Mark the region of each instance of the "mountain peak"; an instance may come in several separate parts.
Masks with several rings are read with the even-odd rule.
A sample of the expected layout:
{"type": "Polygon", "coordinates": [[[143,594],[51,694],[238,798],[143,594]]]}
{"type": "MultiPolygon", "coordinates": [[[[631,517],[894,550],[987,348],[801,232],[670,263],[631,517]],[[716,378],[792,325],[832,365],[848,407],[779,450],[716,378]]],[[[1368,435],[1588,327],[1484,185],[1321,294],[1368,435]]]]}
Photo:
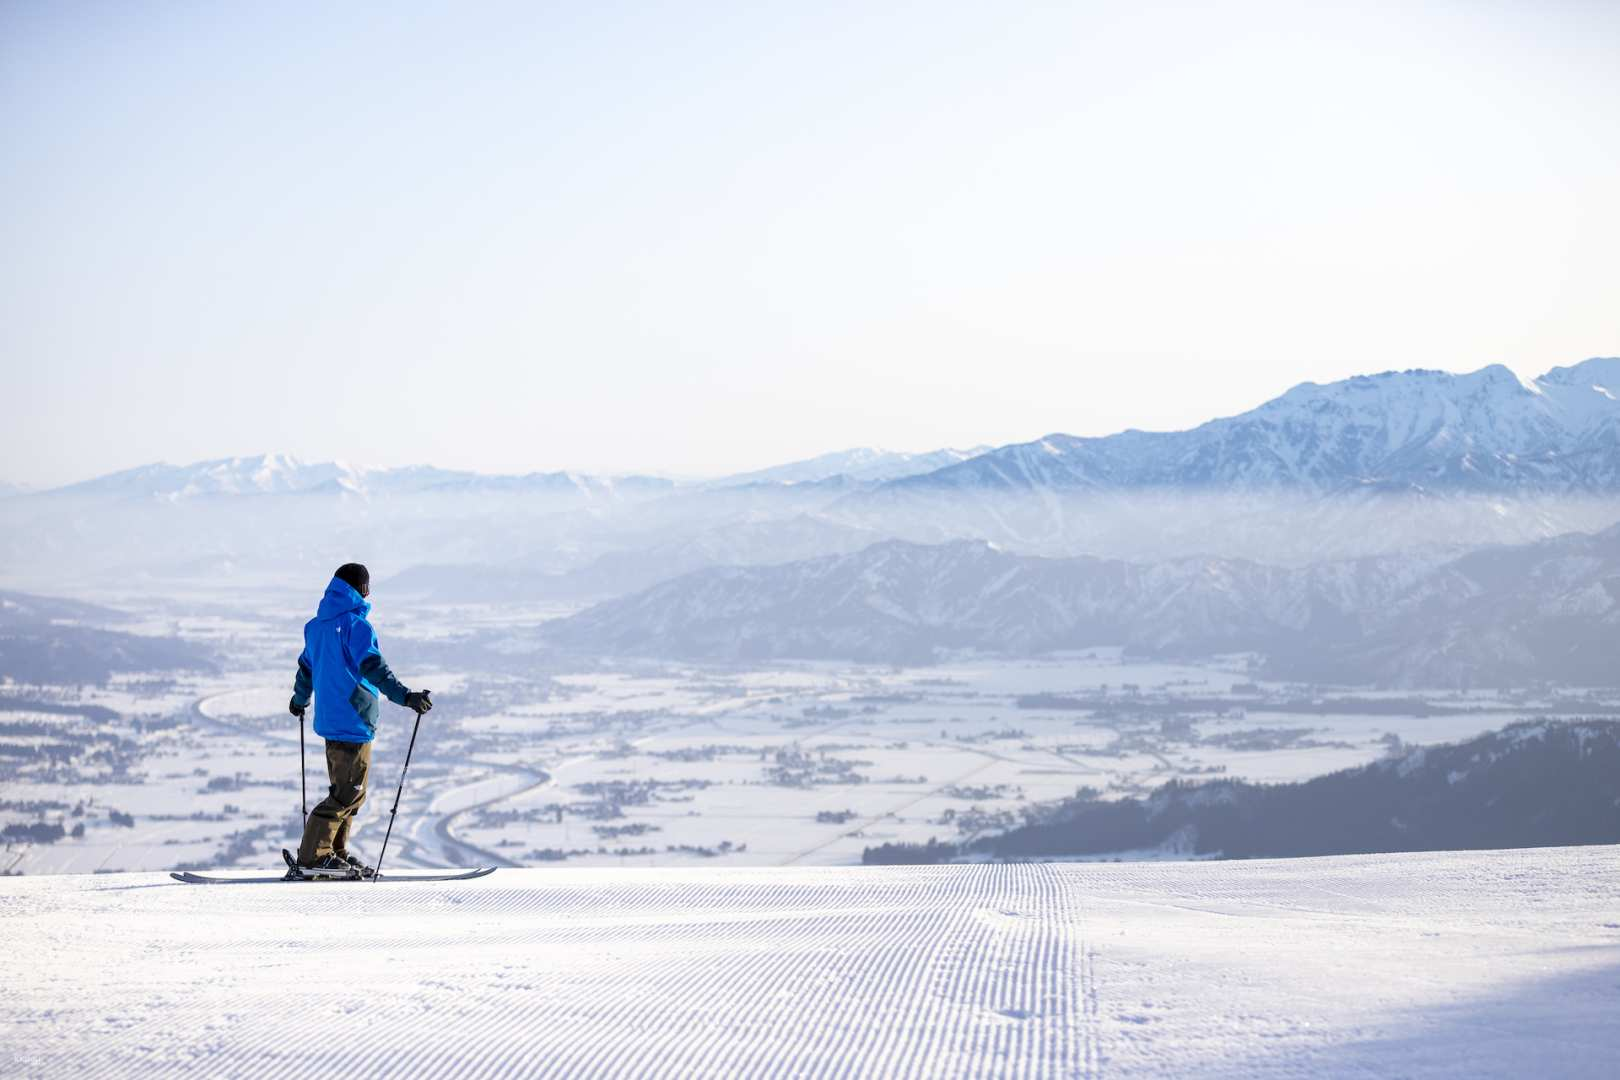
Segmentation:
{"type": "Polygon", "coordinates": [[[1620,396],[1620,357],[1595,357],[1570,366],[1554,367],[1535,381],[1540,384],[1562,386],[1600,384],[1620,396]]]}

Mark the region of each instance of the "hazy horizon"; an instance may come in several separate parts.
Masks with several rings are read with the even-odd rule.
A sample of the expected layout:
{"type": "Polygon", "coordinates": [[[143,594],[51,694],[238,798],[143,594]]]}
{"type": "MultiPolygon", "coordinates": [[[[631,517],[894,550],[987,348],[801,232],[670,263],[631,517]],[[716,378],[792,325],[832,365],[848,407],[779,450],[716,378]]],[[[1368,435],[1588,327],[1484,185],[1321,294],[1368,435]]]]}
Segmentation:
{"type": "MultiPolygon", "coordinates": [[[[459,467],[464,471],[482,475],[514,475],[563,472],[607,476],[644,476],[681,481],[701,482],[814,460],[840,453],[863,450],[900,454],[924,454],[942,450],[969,450],[973,445],[963,442],[950,445],[902,448],[872,444],[832,447],[789,460],[772,460],[729,466],[715,466],[705,470],[678,471],[653,468],[597,469],[568,465],[519,465],[508,468],[459,467]]],[[[424,467],[451,468],[440,462],[421,460],[386,463],[348,458],[314,458],[274,446],[242,453],[220,454],[189,460],[160,459],[128,462],[98,472],[49,483],[35,483],[26,478],[0,475],[0,483],[9,483],[31,491],[49,490],[151,465],[187,466],[211,462],[277,456],[293,458],[303,464],[327,462],[368,469],[424,467]]],[[[1053,435],[1078,433],[1051,431],[999,444],[988,444],[989,448],[1029,443],[1053,435]]],[[[1541,371],[1532,373],[1510,368],[1521,381],[1528,382],[1547,372],[1541,371]]],[[[1128,427],[1096,434],[1107,436],[1130,430],[1150,430],[1138,427],[1128,427]]],[[[1211,416],[1188,425],[1189,429],[1227,416],[1211,416]]],[[[1308,381],[1278,390],[1267,402],[1308,381]]],[[[1469,374],[1480,369],[1447,372],[1447,374],[1469,374]]],[[[1573,366],[1569,364],[1553,364],[1550,368],[1573,366]]],[[[1366,372],[1357,374],[1386,374],[1390,372],[1366,372]]],[[[1266,402],[1256,402],[1254,408],[1266,402]]]]}

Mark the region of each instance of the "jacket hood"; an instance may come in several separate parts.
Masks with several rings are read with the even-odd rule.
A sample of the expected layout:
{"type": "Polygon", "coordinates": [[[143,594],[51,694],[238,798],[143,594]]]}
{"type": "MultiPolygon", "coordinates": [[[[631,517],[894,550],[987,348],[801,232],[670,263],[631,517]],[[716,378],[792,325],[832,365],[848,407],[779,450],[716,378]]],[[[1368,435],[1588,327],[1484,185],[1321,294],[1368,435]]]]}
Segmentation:
{"type": "Polygon", "coordinates": [[[316,619],[330,619],[348,612],[357,611],[363,619],[371,610],[371,604],[364,599],[356,589],[341,579],[334,577],[325,592],[318,607],[316,619]]]}

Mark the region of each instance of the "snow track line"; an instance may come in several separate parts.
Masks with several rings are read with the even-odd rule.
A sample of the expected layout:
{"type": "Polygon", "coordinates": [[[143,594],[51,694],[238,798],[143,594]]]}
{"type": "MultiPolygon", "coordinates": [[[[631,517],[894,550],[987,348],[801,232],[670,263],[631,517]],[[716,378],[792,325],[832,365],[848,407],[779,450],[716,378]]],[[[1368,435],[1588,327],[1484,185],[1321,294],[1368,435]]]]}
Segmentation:
{"type": "Polygon", "coordinates": [[[1094,1077],[1102,1076],[1102,1057],[1100,1049],[1100,1010],[1095,969],[1095,952],[1083,943],[1080,947],[1082,957],[1080,970],[1083,986],[1084,1015],[1082,1060],[1085,1074],[1094,1077]]]}
{"type": "Polygon", "coordinates": [[[117,891],[109,878],[55,879],[77,886],[67,910],[41,892],[5,904],[8,918],[41,921],[25,934],[52,951],[43,972],[45,996],[15,986],[0,996],[0,1034],[28,1069],[137,1077],[188,1073],[285,1080],[308,1072],[307,1045],[324,1046],[322,1068],[341,1075],[478,1078],[520,1074],[562,1077],[1076,1075],[1081,1066],[1063,1029],[1080,1021],[1080,976],[1063,935],[1074,914],[1051,867],[988,866],[732,871],[510,871],[485,880],[436,884],[428,888],[297,890],[251,884],[228,890],[117,891]],[[136,920],[141,933],[120,935],[104,927],[111,913],[136,920]],[[75,975],[98,984],[88,997],[59,993],[75,975]],[[506,874],[520,875],[521,888],[500,883],[506,874]]]}

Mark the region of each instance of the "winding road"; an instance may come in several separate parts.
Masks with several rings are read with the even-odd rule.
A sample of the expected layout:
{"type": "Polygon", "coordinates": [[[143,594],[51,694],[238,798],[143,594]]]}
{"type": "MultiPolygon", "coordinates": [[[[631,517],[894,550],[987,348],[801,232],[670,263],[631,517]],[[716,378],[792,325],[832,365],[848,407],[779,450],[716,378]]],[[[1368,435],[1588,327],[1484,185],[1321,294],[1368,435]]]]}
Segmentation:
{"type": "MultiPolygon", "coordinates": [[[[457,756],[431,758],[433,765],[476,774],[476,778],[435,793],[425,809],[408,810],[403,802],[389,842],[390,854],[397,850],[401,862],[418,867],[516,866],[510,859],[457,837],[452,829],[458,817],[531,792],[552,782],[550,774],[540,769],[457,756]],[[484,795],[466,802],[468,795],[484,795]],[[493,786],[493,792],[479,790],[493,786]]],[[[193,719],[205,725],[286,748],[295,738],[272,733],[209,714],[209,704],[244,692],[239,689],[200,698],[192,704],[193,719]]],[[[375,827],[386,828],[387,811],[393,804],[393,794],[386,785],[374,784],[367,798],[377,806],[375,827]]],[[[317,775],[316,794],[321,790],[317,775]]],[[[424,764],[419,758],[413,764],[424,764]]]]}

